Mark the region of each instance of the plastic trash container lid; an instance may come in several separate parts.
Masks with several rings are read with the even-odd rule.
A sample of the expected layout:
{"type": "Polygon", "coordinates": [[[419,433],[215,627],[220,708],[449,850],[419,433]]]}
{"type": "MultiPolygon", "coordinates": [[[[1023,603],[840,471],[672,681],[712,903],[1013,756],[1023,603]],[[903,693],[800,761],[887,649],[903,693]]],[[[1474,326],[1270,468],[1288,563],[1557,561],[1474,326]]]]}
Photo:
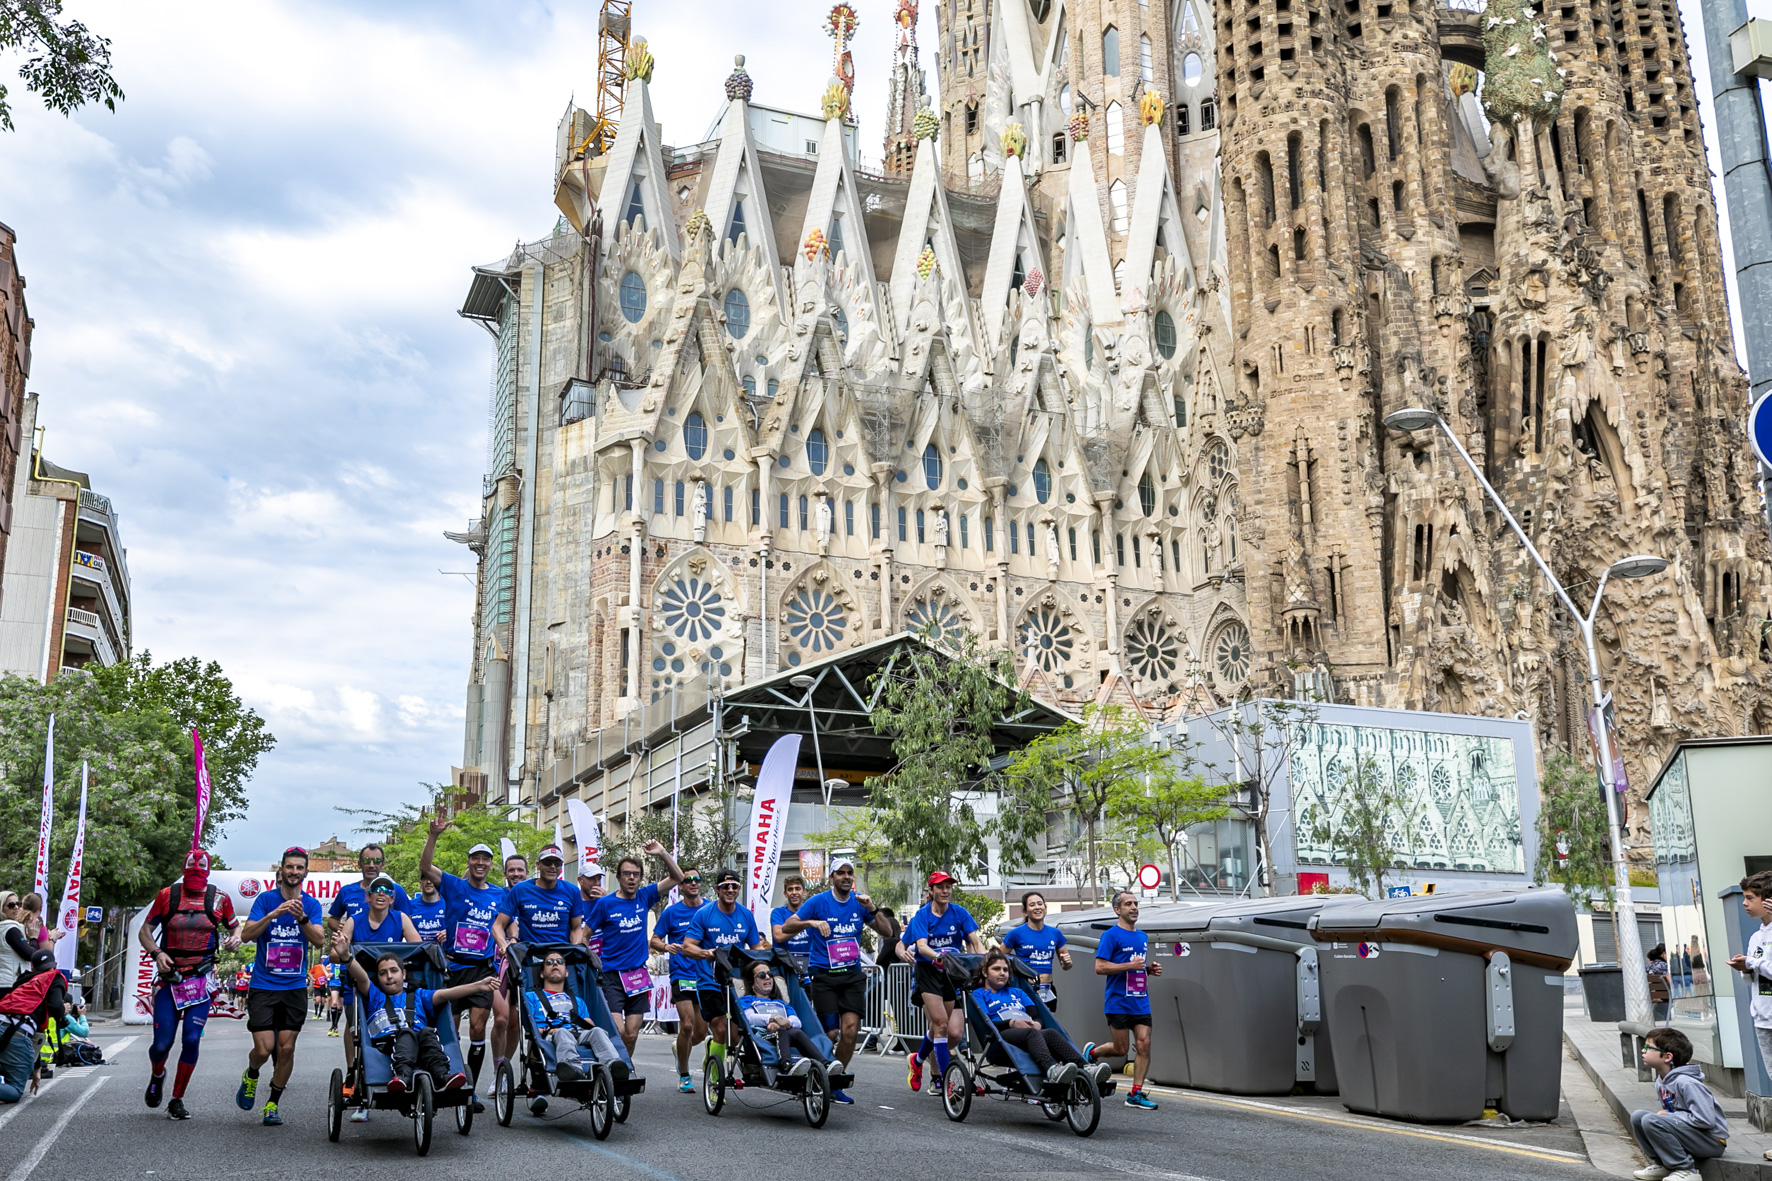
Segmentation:
{"type": "Polygon", "coordinates": [[[1216,930],[1236,930],[1304,945],[1314,942],[1309,930],[1310,919],[1326,907],[1340,907],[1365,900],[1344,895],[1297,895],[1254,899],[1238,899],[1173,907],[1160,920],[1141,917],[1140,928],[1162,933],[1216,930]]]}
{"type": "Polygon", "coordinates": [[[1514,960],[1565,972],[1579,948],[1574,907],[1567,895],[1554,887],[1514,891],[1504,890],[1436,893],[1324,908],[1311,921],[1311,932],[1318,941],[1346,943],[1369,939],[1414,943],[1480,956],[1492,949],[1504,950],[1514,960]]]}
{"type": "MultiPolygon", "coordinates": [[[[1113,908],[1103,907],[1082,911],[1061,913],[1048,920],[1068,936],[1075,935],[1098,936],[1119,921],[1113,908]]],[[[1169,929],[1179,914],[1199,909],[1208,904],[1185,903],[1141,903],[1138,930],[1169,929]]]]}

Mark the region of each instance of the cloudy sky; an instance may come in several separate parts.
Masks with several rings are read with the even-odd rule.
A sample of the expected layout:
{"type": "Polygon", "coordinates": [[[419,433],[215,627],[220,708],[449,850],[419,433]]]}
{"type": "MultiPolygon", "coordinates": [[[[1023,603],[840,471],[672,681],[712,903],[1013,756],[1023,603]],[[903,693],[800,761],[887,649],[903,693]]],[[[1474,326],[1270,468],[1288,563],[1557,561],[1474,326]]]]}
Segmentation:
{"type": "MultiPolygon", "coordinates": [[[[67,11],[113,41],[115,73],[127,96],[115,115],[100,110],[65,119],[36,107],[1,58],[19,129],[0,138],[0,220],[14,228],[35,330],[31,390],[41,395],[48,457],[84,472],[117,504],[134,584],[136,650],[218,659],[279,740],[254,781],[251,815],[220,848],[233,865],[264,864],[291,840],[316,842],[349,826],[333,806],[411,800],[459,761],[472,602],[471,554],[440,536],[478,514],[491,362],[490,338],[457,314],[472,265],[502,258],[516,240],[544,237],[554,224],[551,173],[556,123],[569,100],[592,101],[597,3],[495,3],[68,0],[67,11]]],[[[635,0],[634,21],[658,59],[652,95],[668,141],[696,142],[718,112],[734,53],[746,53],[757,101],[814,111],[830,69],[821,2],[635,0]]],[[[864,3],[857,57],[864,154],[878,157],[891,41],[888,5],[864,3]]]]}

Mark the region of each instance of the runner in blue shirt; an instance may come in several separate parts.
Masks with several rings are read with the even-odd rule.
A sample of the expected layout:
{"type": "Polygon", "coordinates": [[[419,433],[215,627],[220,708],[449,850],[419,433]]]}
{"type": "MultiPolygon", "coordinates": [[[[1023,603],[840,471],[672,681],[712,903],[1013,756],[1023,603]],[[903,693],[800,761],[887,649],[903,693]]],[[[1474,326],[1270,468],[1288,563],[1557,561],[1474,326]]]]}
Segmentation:
{"type": "MultiPolygon", "coordinates": [[[[890,921],[873,907],[869,896],[855,892],[855,865],[847,856],[834,859],[829,872],[830,888],[804,901],[779,928],[790,940],[803,934],[809,939],[810,1000],[827,1029],[835,1029],[834,1057],[848,1074],[867,993],[867,978],[861,959],[860,936],[863,927],[873,927],[884,949],[893,935],[890,921]]],[[[845,1105],[853,1101],[841,1088],[833,1090],[832,1099],[845,1105]]]]}
{"type": "Polygon", "coordinates": [[[728,1040],[726,991],[716,982],[713,961],[717,949],[731,947],[756,948],[767,946],[750,910],[738,904],[741,876],[727,868],[717,875],[714,901],[704,904],[697,912],[684,932],[683,943],[685,952],[697,965],[697,1001],[703,1018],[710,1028],[710,1052],[723,1061],[728,1040]]]}
{"type": "Polygon", "coordinates": [[[394,904],[395,892],[402,890],[389,876],[382,874],[376,877],[369,888],[367,908],[358,914],[345,916],[334,944],[334,953],[343,964],[350,961],[352,943],[419,942],[419,936],[409,916],[399,911],[394,904]]]}
{"type": "Polygon", "coordinates": [[[659,900],[662,891],[682,881],[682,870],[660,842],[653,840],[645,843],[643,852],[663,859],[668,874],[657,883],[641,886],[646,867],[638,856],[624,856],[618,864],[615,891],[600,896],[583,915],[587,941],[598,941],[601,970],[599,981],[612,1014],[618,1021],[627,1050],[632,1054],[650,998],[651,980],[647,965],[648,951],[647,914],[659,900]]]}
{"type": "MultiPolygon", "coordinates": [[[[385,865],[385,851],[380,844],[370,843],[360,849],[358,857],[361,880],[344,885],[333,898],[324,924],[329,946],[333,945],[346,919],[361,916],[368,907],[368,886],[382,872],[385,865]]],[[[356,991],[348,988],[341,993],[345,1025],[345,1040],[346,1076],[350,1077],[356,1051],[356,991]]],[[[395,885],[392,910],[402,912],[407,908],[408,898],[403,888],[395,885]]]]}
{"type": "Polygon", "coordinates": [[[447,904],[438,891],[436,884],[428,879],[421,878],[419,893],[416,897],[409,896],[406,912],[411,918],[421,941],[443,943],[447,929],[447,904]]]}
{"type": "Polygon", "coordinates": [[[1047,1083],[1068,1083],[1085,1061],[1061,1031],[1042,1027],[1034,1014],[1033,1001],[1022,989],[1010,985],[1011,972],[1008,953],[999,948],[988,952],[983,966],[984,986],[972,990],[971,995],[984,1011],[1004,1040],[1028,1053],[1043,1073],[1047,1083]]]}
{"type": "Polygon", "coordinates": [[[1097,945],[1094,966],[1096,974],[1108,977],[1104,990],[1104,1012],[1114,1040],[1107,1047],[1088,1042],[1083,1051],[1086,1062],[1093,1062],[1099,1057],[1125,1057],[1129,1034],[1135,1043],[1134,1082],[1125,1105],[1154,1111],[1158,1105],[1142,1090],[1150,1059],[1151,1015],[1147,976],[1161,976],[1161,963],[1147,959],[1148,936],[1135,928],[1139,915],[1139,900],[1130,891],[1117,891],[1113,905],[1119,921],[1105,932],[1097,945]]]}
{"type": "Polygon", "coordinates": [[[295,846],[285,851],[279,865],[277,889],[256,896],[248,920],[240,929],[241,942],[257,943],[248,999],[248,1029],[254,1041],[235,1101],[241,1109],[250,1111],[254,1105],[261,1066],[275,1053],[276,1063],[262,1120],[265,1125],[281,1125],[278,1104],[292,1072],[296,1037],[306,1017],[306,948],[324,946],[321,904],[302,890],[309,869],[307,850],[295,846]]]}
{"type": "Polygon", "coordinates": [[[329,963],[327,983],[329,1010],[328,1014],[329,1028],[328,1037],[340,1037],[339,1026],[343,1013],[342,994],[343,983],[342,966],[338,963],[329,963]]]}
{"type": "MultiPolygon", "coordinates": [[[[492,929],[506,891],[488,880],[494,859],[494,849],[483,843],[475,843],[466,854],[466,878],[440,871],[433,863],[437,838],[454,823],[441,813],[433,818],[420,860],[420,876],[432,881],[447,904],[445,946],[449,961],[448,983],[452,987],[497,977],[492,929]]],[[[485,1110],[477,1095],[477,1080],[485,1058],[487,1016],[492,1013],[494,1047],[505,1046],[510,1009],[503,990],[471,993],[451,1012],[468,1011],[470,1042],[466,1060],[470,1083],[476,1090],[471,1103],[476,1114],[485,1110]]],[[[495,1073],[505,1056],[495,1053],[495,1073]]]]}
{"type": "Polygon", "coordinates": [[[512,941],[520,941],[529,944],[550,944],[583,943],[579,890],[562,879],[563,853],[557,846],[548,845],[537,854],[537,878],[520,881],[507,891],[494,927],[494,936],[502,955],[512,941]]]}
{"type": "Polygon", "coordinates": [[[783,889],[788,904],[773,908],[770,920],[771,927],[770,936],[772,945],[788,952],[799,967],[799,975],[810,992],[810,955],[812,932],[804,927],[791,936],[785,932],[784,925],[799,909],[808,895],[803,877],[795,875],[784,880],[783,889]]]}
{"type": "Polygon", "coordinates": [[[1021,959],[1038,974],[1040,998],[1053,1013],[1057,1011],[1057,996],[1053,983],[1055,961],[1067,971],[1072,968],[1072,959],[1066,947],[1066,938],[1057,928],[1045,926],[1047,904],[1042,894],[1031,890],[1022,896],[1021,907],[1026,921],[1003,935],[1002,946],[1008,953],[1021,959]]]}
{"type": "Polygon", "coordinates": [[[707,1026],[701,1015],[696,998],[699,976],[698,963],[686,953],[682,939],[696,913],[704,903],[700,890],[702,879],[699,870],[686,867],[680,885],[680,901],[666,907],[658,918],[649,945],[653,951],[670,954],[671,1001],[679,1015],[679,1027],[675,1042],[676,1058],[679,1070],[679,1091],[694,1094],[695,1086],[689,1071],[690,1051],[707,1036],[707,1026]]]}
{"type": "Polygon", "coordinates": [[[941,1095],[949,1063],[949,1043],[963,1037],[964,1015],[957,989],[937,962],[945,951],[969,951],[976,954],[984,951],[976,922],[966,909],[951,903],[955,881],[951,875],[938,869],[928,876],[931,900],[915,913],[905,928],[901,941],[915,952],[914,989],[926,1010],[928,1033],[910,1059],[907,1079],[912,1090],[920,1087],[922,1064],[932,1050],[935,1054],[937,1071],[930,1084],[930,1091],[941,1095]]]}

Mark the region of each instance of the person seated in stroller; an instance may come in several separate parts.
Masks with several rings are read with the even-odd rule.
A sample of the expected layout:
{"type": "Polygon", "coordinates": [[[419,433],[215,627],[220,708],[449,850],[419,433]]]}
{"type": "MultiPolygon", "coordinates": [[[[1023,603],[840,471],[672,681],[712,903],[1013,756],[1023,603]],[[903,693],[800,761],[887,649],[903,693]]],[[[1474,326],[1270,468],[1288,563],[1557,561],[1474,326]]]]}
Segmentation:
{"type": "Polygon", "coordinates": [[[806,1059],[830,1065],[832,1061],[804,1029],[801,1020],[792,1007],[777,995],[776,980],[769,961],[752,961],[745,964],[742,975],[746,991],[737,1000],[741,1015],[752,1038],[757,1044],[771,1043],[776,1049],[776,1066],[788,1069],[788,1051],[792,1050],[806,1059]]]}
{"type": "Polygon", "coordinates": [[[378,957],[375,966],[376,980],[372,983],[360,962],[353,957],[347,966],[353,986],[363,999],[366,1042],[390,1058],[392,1074],[386,1089],[395,1095],[412,1089],[415,1068],[428,1072],[437,1090],[456,1090],[468,1082],[465,1072],[453,1071],[436,1029],[438,1005],[493,991],[498,982],[491,978],[442,989],[407,988],[407,973],[400,954],[389,950],[378,957]]]}
{"type": "Polygon", "coordinates": [[[1069,1084],[1085,1065],[1084,1058],[1061,1031],[1042,1027],[1033,1015],[1034,1001],[1023,990],[1010,984],[1011,970],[1008,954],[1000,949],[992,949],[983,961],[983,985],[972,990],[972,997],[990,1020],[1003,1041],[1026,1052],[1043,1072],[1047,1083],[1069,1084]]]}
{"type": "Polygon", "coordinates": [[[580,1064],[580,1048],[589,1049],[596,1060],[613,1068],[622,1060],[607,1033],[595,1024],[585,999],[575,995],[567,988],[568,970],[565,956],[552,951],[543,958],[537,989],[524,991],[524,999],[539,1037],[547,1039],[554,1048],[557,1080],[565,1085],[585,1077],[580,1064]]]}

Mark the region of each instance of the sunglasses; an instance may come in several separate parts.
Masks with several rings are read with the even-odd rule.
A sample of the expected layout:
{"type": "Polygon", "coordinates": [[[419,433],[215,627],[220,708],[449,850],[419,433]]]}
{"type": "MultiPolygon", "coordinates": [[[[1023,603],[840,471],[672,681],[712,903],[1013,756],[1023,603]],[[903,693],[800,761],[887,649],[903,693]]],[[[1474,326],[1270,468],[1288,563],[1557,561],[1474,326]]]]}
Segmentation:
{"type": "Polygon", "coordinates": [[[732,881],[726,881],[717,884],[717,889],[735,889],[739,888],[740,883],[732,881]]]}
{"type": "Polygon", "coordinates": [[[13,909],[22,907],[22,903],[16,900],[9,901],[4,904],[4,909],[13,909]]]}
{"type": "Polygon", "coordinates": [[[385,859],[379,858],[367,858],[360,860],[360,865],[365,866],[381,866],[385,864],[385,859]]]}
{"type": "Polygon", "coordinates": [[[565,966],[565,962],[562,958],[556,957],[543,960],[544,966],[565,966]]]}
{"type": "Polygon", "coordinates": [[[371,889],[371,893],[389,894],[390,896],[393,892],[393,888],[388,886],[376,886],[371,889]]]}
{"type": "Polygon", "coordinates": [[[703,879],[698,876],[688,876],[683,879],[684,884],[700,884],[703,879]]]}

